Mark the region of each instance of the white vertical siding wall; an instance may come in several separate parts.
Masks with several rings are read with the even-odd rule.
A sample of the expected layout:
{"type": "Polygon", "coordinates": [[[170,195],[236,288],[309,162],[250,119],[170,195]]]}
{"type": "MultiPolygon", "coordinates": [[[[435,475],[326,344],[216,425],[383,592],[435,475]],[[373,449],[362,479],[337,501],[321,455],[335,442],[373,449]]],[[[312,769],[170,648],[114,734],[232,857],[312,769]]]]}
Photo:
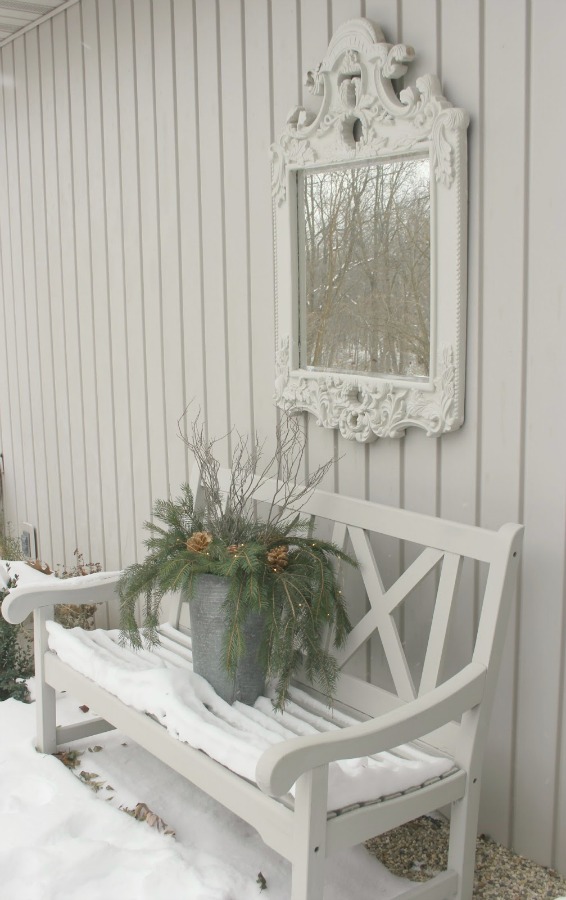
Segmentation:
{"type": "MultiPolygon", "coordinates": [[[[41,557],[55,563],[68,561],[75,547],[112,569],[132,561],[139,550],[152,499],[176,490],[188,466],[176,424],[188,401],[201,408],[212,433],[223,434],[233,425],[273,436],[274,298],[277,282],[272,243],[269,145],[303,92],[301,73],[321,59],[333,30],[346,19],[363,14],[381,24],[389,40],[414,44],[418,55],[410,77],[436,70],[449,99],[470,111],[469,152],[470,186],[468,354],[466,421],[461,431],[435,441],[413,430],[401,441],[383,440],[369,446],[347,444],[308,421],[310,463],[337,457],[328,488],[488,527],[519,519],[527,525],[524,562],[489,745],[482,808],[482,828],[519,851],[566,873],[565,519],[566,497],[564,378],[566,335],[564,288],[565,183],[562,162],[566,125],[559,101],[566,6],[561,0],[219,0],[83,0],[0,49],[0,323],[5,337],[0,361],[0,448],[4,454],[6,519],[38,525],[41,557]]],[[[463,574],[470,602],[455,624],[463,654],[477,613],[480,574],[471,568],[463,574]]],[[[418,655],[421,640],[419,625],[406,627],[405,639],[418,655]]],[[[386,563],[393,573],[400,563],[397,549],[386,563]]],[[[360,665],[378,665],[378,654],[360,665]]]]}

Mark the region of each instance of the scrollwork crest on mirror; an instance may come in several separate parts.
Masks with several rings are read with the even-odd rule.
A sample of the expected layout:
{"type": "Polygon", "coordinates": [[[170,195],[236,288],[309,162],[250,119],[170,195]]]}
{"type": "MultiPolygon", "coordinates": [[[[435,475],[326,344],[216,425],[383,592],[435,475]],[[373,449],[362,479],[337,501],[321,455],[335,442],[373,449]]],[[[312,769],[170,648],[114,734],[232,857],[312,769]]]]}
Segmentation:
{"type": "Polygon", "coordinates": [[[338,429],[345,438],[363,442],[402,435],[408,426],[417,426],[433,437],[459,428],[463,421],[465,353],[467,166],[467,112],[450,106],[435,75],[425,75],[396,95],[392,80],[404,76],[415,54],[411,46],[387,44],[380,30],[364,18],[347,22],[335,32],[322,63],[306,76],[306,86],[321,102],[317,113],[298,107],[291,111],[279,140],[272,145],[272,190],[274,203],[276,278],[276,403],[289,413],[311,412],[321,426],[338,429]]]}

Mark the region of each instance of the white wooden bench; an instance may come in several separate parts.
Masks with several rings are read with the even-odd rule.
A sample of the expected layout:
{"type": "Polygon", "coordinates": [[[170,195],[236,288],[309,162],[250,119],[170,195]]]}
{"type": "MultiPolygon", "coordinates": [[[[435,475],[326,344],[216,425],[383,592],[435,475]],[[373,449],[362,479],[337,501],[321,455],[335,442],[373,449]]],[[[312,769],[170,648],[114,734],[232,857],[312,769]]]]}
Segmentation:
{"type": "Polygon", "coordinates": [[[183,624],[184,606],[176,598],[162,627],[163,645],[152,658],[118,647],[116,633],[61,633],[51,624],[53,604],[114,602],[119,573],[101,573],[71,580],[46,579],[43,585],[18,586],[2,604],[5,619],[17,624],[34,611],[37,690],[37,748],[48,754],[67,742],[116,727],[257,829],[266,843],[292,862],[292,900],[321,900],[324,894],[324,856],[384,832],[428,812],[452,805],[448,870],[400,895],[406,900],[441,900],[452,897],[471,900],[482,758],[510,605],[513,599],[523,528],[509,523],[495,532],[316,490],[303,511],[321,521],[332,522],[332,539],[357,556],[365,590],[352,600],[354,627],[338,659],[344,667],[333,712],[324,713],[317,692],[297,679],[289,714],[269,721],[269,703],[261,699],[254,710],[227,707],[200,687],[175,718],[164,709],[147,709],[136,700],[128,665],[159,667],[159,678],[191,678],[190,630],[183,624]],[[336,809],[327,797],[336,771],[384,768],[384,761],[421,759],[444,760],[443,773],[425,777],[427,769],[415,763],[417,783],[376,789],[380,796],[360,796],[336,809]],[[473,650],[457,672],[444,675],[443,660],[459,659],[459,646],[450,654],[451,615],[457,603],[473,604],[470,583],[484,585],[473,650]],[[430,627],[418,675],[405,656],[398,610],[411,593],[402,625],[407,630],[410,616],[421,604],[430,607],[430,627]],[[101,718],[65,728],[56,726],[55,690],[69,691],[101,718]],[[254,778],[226,754],[226,740],[255,740],[260,721],[268,736],[261,744],[254,778]],[[356,666],[356,652],[372,641],[372,654],[389,673],[387,687],[370,684],[364,676],[368,655],[356,666]],[[393,540],[403,542],[401,555],[412,560],[404,572],[392,574],[390,560],[393,540]],[[101,683],[114,688],[121,665],[132,700],[127,703],[101,683]],[[212,753],[208,744],[217,718],[223,753],[212,753]],[[472,560],[472,573],[460,578],[465,559],[472,560]],[[48,626],[52,644],[59,646],[58,654],[49,647],[48,626]],[[361,759],[360,763],[335,762],[361,759]]]}

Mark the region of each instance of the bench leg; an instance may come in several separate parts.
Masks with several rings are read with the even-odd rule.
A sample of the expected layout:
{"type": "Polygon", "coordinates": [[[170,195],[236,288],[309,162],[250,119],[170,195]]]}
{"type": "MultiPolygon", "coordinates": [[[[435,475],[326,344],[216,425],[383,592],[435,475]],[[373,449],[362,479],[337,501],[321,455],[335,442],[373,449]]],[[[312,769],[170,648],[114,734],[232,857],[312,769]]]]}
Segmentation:
{"type": "Polygon", "coordinates": [[[459,877],[459,887],[456,896],[457,900],[472,900],[475,866],[477,826],[479,806],[480,784],[479,777],[475,779],[471,775],[465,796],[452,804],[450,824],[450,835],[448,861],[448,868],[457,872],[459,877]]]}
{"type": "Polygon", "coordinates": [[[44,656],[48,648],[45,622],[53,616],[53,607],[46,607],[34,611],[34,647],[36,698],[36,744],[39,751],[49,754],[56,752],[56,693],[54,689],[45,683],[44,656]]]}
{"type": "Polygon", "coordinates": [[[36,704],[36,746],[39,751],[47,754],[51,754],[55,752],[57,747],[56,736],[56,721],[55,690],[47,685],[43,684],[37,687],[36,704]]]}
{"type": "Polygon", "coordinates": [[[292,863],[292,887],[291,900],[322,900],[324,891],[324,874],[326,843],[326,816],[328,781],[328,766],[323,766],[310,771],[301,776],[296,785],[295,806],[295,851],[292,863]]]}

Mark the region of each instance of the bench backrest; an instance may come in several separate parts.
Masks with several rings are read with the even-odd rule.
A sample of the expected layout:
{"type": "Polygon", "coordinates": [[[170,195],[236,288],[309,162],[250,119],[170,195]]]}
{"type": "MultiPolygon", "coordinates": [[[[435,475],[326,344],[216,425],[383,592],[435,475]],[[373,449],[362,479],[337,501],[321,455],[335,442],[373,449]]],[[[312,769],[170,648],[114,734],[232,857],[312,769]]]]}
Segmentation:
{"type": "MultiPolygon", "coordinates": [[[[342,669],[336,700],[367,715],[375,715],[429,692],[445,679],[443,665],[450,641],[458,638],[450,627],[457,599],[460,603],[480,605],[468,590],[459,591],[464,560],[471,560],[479,570],[475,582],[483,586],[483,597],[471,646],[471,659],[462,654],[458,670],[471,660],[487,668],[484,714],[488,721],[514,588],[523,531],[522,525],[508,524],[495,531],[331,493],[316,489],[301,508],[302,515],[311,517],[313,530],[324,528],[324,535],[356,558],[360,568],[355,578],[345,572],[349,605],[356,611],[351,632],[345,646],[336,654],[342,669]],[[419,590],[425,598],[431,619],[421,634],[424,654],[416,674],[413,660],[408,658],[403,639],[403,626],[420,602],[419,590]],[[411,561],[390,578],[387,587],[378,560],[384,545],[389,549],[392,539],[411,549],[404,556],[411,561]],[[370,682],[359,658],[363,646],[370,647],[369,654],[381,653],[390,677],[387,687],[370,682]],[[414,544],[420,549],[416,558],[414,544]]],[[[453,753],[460,742],[461,727],[443,732],[440,743],[453,753]]],[[[274,482],[268,482],[255,491],[254,498],[259,504],[270,501],[274,493],[274,482]]],[[[198,471],[193,471],[192,487],[198,505],[200,488],[198,471]]],[[[221,487],[228,488],[230,470],[220,470],[221,487]]],[[[449,656],[452,661],[460,657],[457,647],[449,656]]],[[[482,723],[475,722],[475,732],[482,723]]]]}

